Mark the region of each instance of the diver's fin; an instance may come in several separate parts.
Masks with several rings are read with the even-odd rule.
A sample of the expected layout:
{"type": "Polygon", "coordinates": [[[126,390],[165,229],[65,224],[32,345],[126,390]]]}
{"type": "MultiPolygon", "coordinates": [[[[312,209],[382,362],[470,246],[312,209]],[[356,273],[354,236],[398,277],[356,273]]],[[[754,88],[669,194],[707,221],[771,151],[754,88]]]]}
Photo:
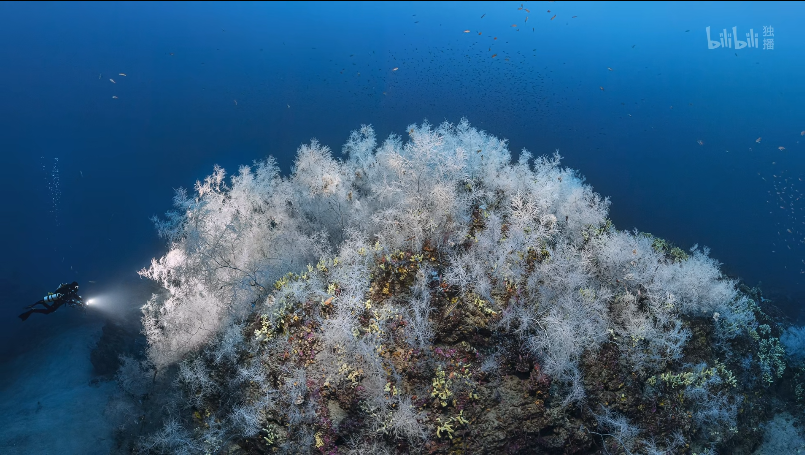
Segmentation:
{"type": "Polygon", "coordinates": [[[30,312],[26,312],[19,315],[18,317],[23,321],[27,320],[27,318],[33,313],[29,311],[30,312]]]}

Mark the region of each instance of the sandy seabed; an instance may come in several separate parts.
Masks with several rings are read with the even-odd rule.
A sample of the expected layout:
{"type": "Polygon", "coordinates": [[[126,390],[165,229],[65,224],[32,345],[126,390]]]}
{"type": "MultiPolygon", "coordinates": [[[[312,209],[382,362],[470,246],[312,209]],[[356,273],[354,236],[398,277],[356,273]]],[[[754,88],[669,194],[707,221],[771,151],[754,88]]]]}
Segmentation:
{"type": "Polygon", "coordinates": [[[103,322],[94,322],[65,328],[34,341],[26,353],[18,356],[0,366],[2,372],[0,384],[0,454],[32,454],[42,455],[55,454],[64,455],[73,454],[108,454],[112,445],[112,427],[103,414],[109,395],[115,391],[116,385],[114,381],[93,381],[90,353],[100,335],[103,322]]]}

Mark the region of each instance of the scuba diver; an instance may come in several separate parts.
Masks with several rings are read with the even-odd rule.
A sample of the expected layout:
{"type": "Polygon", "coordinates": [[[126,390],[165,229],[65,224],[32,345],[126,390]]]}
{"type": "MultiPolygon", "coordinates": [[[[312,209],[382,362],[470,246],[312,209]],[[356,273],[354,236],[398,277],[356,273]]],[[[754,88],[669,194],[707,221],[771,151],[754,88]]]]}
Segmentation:
{"type": "Polygon", "coordinates": [[[47,296],[33,304],[26,307],[27,311],[17,316],[24,321],[33,313],[49,314],[55,311],[61,306],[67,304],[68,306],[85,308],[86,306],[81,296],[77,294],[78,290],[78,282],[74,282],[67,284],[61,284],[57,290],[53,293],[49,292],[47,296]],[[45,308],[33,308],[37,305],[41,305],[45,308]]]}

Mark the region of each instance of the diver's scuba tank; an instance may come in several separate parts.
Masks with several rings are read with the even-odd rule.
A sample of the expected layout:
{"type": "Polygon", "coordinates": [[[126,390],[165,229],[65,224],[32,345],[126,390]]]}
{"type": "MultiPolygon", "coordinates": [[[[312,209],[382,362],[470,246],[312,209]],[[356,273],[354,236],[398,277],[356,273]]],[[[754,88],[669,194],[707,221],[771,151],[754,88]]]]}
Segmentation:
{"type": "Polygon", "coordinates": [[[62,294],[56,293],[50,293],[45,297],[44,296],[43,301],[47,303],[51,303],[54,302],[62,297],[62,294]]]}

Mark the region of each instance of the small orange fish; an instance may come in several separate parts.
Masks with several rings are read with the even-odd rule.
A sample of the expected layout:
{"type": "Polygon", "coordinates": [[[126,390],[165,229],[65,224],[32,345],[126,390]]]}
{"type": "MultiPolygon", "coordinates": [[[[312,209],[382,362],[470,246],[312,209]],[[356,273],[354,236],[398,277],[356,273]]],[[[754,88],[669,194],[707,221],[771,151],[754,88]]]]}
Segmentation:
{"type": "Polygon", "coordinates": [[[805,136],[805,131],[804,129],[801,133],[801,136],[805,136]]]}
{"type": "Polygon", "coordinates": [[[393,71],[397,71],[398,69],[398,67],[396,67],[391,70],[393,71]]]}
{"type": "Polygon", "coordinates": [[[530,13],[530,10],[528,9],[523,9],[528,13],[530,13]]]}
{"type": "Polygon", "coordinates": [[[553,20],[556,18],[556,15],[555,15],[550,19],[553,20]]]}
{"type": "Polygon", "coordinates": [[[512,24],[511,28],[512,27],[516,27],[517,25],[516,24],[512,24]]]}
{"type": "Polygon", "coordinates": [[[498,55],[496,54],[494,54],[490,57],[493,58],[494,58],[498,55]]]}
{"type": "Polygon", "coordinates": [[[497,37],[494,37],[493,40],[497,40],[497,37]]]}
{"type": "Polygon", "coordinates": [[[701,140],[697,140],[697,142],[699,145],[703,145],[705,143],[701,140]]]}
{"type": "Polygon", "coordinates": [[[464,33],[470,33],[470,30],[464,30],[464,33]]]}
{"type": "Polygon", "coordinates": [[[527,22],[528,18],[529,17],[526,17],[524,22],[527,22]]]}
{"type": "Polygon", "coordinates": [[[482,32],[478,32],[478,35],[482,35],[482,32]]]}
{"type": "Polygon", "coordinates": [[[762,138],[763,137],[760,137],[756,139],[756,143],[760,143],[762,138]]]}
{"type": "Polygon", "coordinates": [[[785,149],[785,147],[781,146],[777,148],[779,149],[777,150],[784,151],[785,149]]]}

